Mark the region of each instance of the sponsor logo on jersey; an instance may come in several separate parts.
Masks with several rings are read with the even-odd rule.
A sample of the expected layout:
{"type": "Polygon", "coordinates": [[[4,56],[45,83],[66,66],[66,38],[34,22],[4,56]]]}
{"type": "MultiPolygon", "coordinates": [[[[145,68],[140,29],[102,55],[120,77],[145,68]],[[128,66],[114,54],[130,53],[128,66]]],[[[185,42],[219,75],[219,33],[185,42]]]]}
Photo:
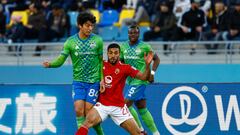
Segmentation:
{"type": "Polygon", "coordinates": [[[138,55],[141,53],[141,49],[139,48],[137,48],[135,52],[136,52],[137,56],[138,55]]]}
{"type": "Polygon", "coordinates": [[[105,79],[105,87],[107,88],[111,88],[112,87],[112,83],[111,85],[113,79],[112,76],[108,75],[107,77],[106,75],[104,81],[105,79]]]}
{"type": "Polygon", "coordinates": [[[140,59],[140,57],[136,56],[124,56],[124,59],[140,59]]]}

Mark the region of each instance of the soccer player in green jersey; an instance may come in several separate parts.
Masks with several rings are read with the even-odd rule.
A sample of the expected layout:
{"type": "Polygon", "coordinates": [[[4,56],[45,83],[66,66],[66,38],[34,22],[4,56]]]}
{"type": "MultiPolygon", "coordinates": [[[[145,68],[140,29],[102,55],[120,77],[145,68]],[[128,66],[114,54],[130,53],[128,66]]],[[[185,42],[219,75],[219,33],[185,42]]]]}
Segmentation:
{"type": "MultiPolygon", "coordinates": [[[[153,63],[150,77],[149,77],[148,81],[144,81],[133,78],[128,78],[127,80],[127,84],[125,88],[125,101],[129,109],[136,121],[138,125],[142,130],[143,133],[145,131],[144,130],[140,121],[138,115],[136,111],[132,105],[135,104],[142,119],[145,124],[150,130],[153,134],[154,135],[158,135],[160,134],[156,126],[152,116],[150,112],[148,110],[146,106],[146,102],[145,91],[147,84],[154,81],[154,75],[160,62],[160,60],[156,53],[153,59],[153,63]]],[[[138,26],[134,25],[133,25],[129,27],[128,32],[129,40],[125,42],[121,45],[121,60],[125,62],[126,64],[130,64],[131,65],[137,69],[143,72],[145,70],[146,66],[145,62],[144,61],[144,54],[147,53],[152,52],[152,49],[150,45],[140,40],[139,39],[139,35],[140,31],[138,26]]]]}
{"type": "MultiPolygon", "coordinates": [[[[100,81],[102,80],[103,50],[103,43],[102,38],[92,33],[92,31],[96,22],[96,18],[90,13],[86,12],[83,12],[78,15],[77,22],[79,29],[79,33],[76,34],[68,38],[64,45],[61,53],[56,59],[51,62],[43,62],[43,66],[47,68],[55,68],[59,67],[64,64],[68,56],[70,55],[72,61],[73,69],[73,91],[74,105],[77,117],[77,123],[79,128],[84,121],[86,115],[96,102],[97,100],[100,87],[100,81]]],[[[103,131],[99,124],[94,127],[98,135],[103,135],[103,131]]]]}

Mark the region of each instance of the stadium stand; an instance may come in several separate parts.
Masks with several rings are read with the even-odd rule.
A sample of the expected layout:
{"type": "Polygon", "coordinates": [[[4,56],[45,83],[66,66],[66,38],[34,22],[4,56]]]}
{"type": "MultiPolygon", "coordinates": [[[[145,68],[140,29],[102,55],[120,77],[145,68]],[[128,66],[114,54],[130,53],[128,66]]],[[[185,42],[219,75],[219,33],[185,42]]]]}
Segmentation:
{"type": "Polygon", "coordinates": [[[98,26],[102,27],[107,26],[111,26],[116,22],[117,22],[119,17],[119,13],[115,10],[104,10],[102,13],[100,21],[98,25],[98,26]]]}
{"type": "Polygon", "coordinates": [[[68,12],[69,17],[70,21],[70,26],[71,24],[70,31],[70,35],[72,35],[76,33],[77,33],[78,30],[77,25],[77,17],[79,13],[74,11],[70,11],[72,12],[68,12]]]}
{"type": "Polygon", "coordinates": [[[128,40],[128,27],[126,26],[121,26],[123,27],[119,28],[119,33],[117,37],[116,38],[117,41],[124,41],[128,40]]]}
{"type": "MultiPolygon", "coordinates": [[[[21,22],[24,24],[22,25],[27,25],[28,21],[28,17],[29,15],[28,10],[24,10],[26,11],[13,11],[11,15],[11,18],[14,17],[21,17],[21,22]]],[[[14,23],[12,22],[14,21],[10,20],[9,26],[10,26],[14,23]]]]}
{"type": "Polygon", "coordinates": [[[122,23],[123,20],[127,18],[133,18],[134,14],[135,14],[135,10],[133,9],[122,9],[120,13],[119,19],[117,23],[114,24],[114,26],[121,27],[122,23]]]}
{"type": "Polygon", "coordinates": [[[99,33],[105,42],[106,41],[110,41],[115,40],[118,35],[118,28],[114,26],[106,26],[104,27],[100,27],[99,29],[99,33]]]}
{"type": "Polygon", "coordinates": [[[99,11],[95,9],[90,9],[90,11],[96,18],[96,23],[98,24],[100,22],[100,18],[101,16],[99,11]]]}

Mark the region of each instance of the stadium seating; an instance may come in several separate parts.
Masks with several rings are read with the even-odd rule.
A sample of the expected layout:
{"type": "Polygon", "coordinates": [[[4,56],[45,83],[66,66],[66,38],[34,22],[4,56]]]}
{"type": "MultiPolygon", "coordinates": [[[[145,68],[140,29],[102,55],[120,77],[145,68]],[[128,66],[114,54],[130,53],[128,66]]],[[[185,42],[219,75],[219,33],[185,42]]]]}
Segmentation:
{"type": "Polygon", "coordinates": [[[147,27],[146,26],[148,27],[152,24],[149,22],[141,22],[140,21],[139,26],[147,27]]]}
{"type": "Polygon", "coordinates": [[[80,12],[73,11],[72,12],[68,12],[68,16],[69,14],[71,28],[70,29],[70,35],[71,35],[75,34],[78,30],[77,25],[77,17],[79,13],[80,12]]]}
{"type": "Polygon", "coordinates": [[[100,21],[100,12],[99,11],[95,9],[91,9],[90,11],[96,18],[96,23],[98,24],[100,21]]]}
{"type": "Polygon", "coordinates": [[[150,30],[150,27],[146,26],[142,26],[138,28],[140,28],[140,36],[139,34],[140,37],[138,38],[143,39],[143,36],[145,32],[150,30]]]}
{"type": "Polygon", "coordinates": [[[119,19],[117,23],[114,24],[114,26],[120,27],[122,25],[122,21],[127,18],[133,18],[135,13],[135,10],[133,9],[122,9],[120,13],[119,19]]]}
{"type": "MultiPolygon", "coordinates": [[[[11,15],[11,17],[16,16],[14,17],[19,16],[21,16],[21,23],[22,21],[23,25],[27,25],[28,21],[29,14],[28,10],[24,10],[26,11],[13,11],[11,15]]],[[[13,22],[11,19],[9,25],[10,27],[13,23],[13,22]]]]}
{"type": "Polygon", "coordinates": [[[119,34],[116,38],[117,41],[123,41],[128,40],[128,27],[126,26],[122,26],[119,31],[119,34]]]}
{"type": "Polygon", "coordinates": [[[70,11],[72,12],[68,12],[68,14],[70,18],[70,22],[71,26],[77,26],[77,17],[79,13],[74,11],[70,11]]]}
{"type": "Polygon", "coordinates": [[[114,26],[107,26],[105,27],[100,27],[98,33],[99,31],[99,35],[101,35],[102,39],[105,41],[110,41],[115,40],[118,35],[118,28],[114,26]]]}
{"type": "Polygon", "coordinates": [[[98,26],[103,27],[107,26],[111,26],[116,22],[117,22],[119,17],[119,13],[115,10],[104,10],[100,19],[100,21],[98,25],[98,26]]]}

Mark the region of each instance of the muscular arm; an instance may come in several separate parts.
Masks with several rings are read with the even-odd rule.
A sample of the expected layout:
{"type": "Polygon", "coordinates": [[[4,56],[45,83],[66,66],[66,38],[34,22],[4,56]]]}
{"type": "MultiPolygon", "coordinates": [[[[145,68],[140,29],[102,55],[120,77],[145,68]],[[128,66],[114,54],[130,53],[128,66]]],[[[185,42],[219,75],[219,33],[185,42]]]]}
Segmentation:
{"type": "MultiPolygon", "coordinates": [[[[157,69],[160,63],[160,59],[156,53],[153,58],[153,62],[154,61],[152,66],[152,70],[154,73],[157,69]]],[[[148,79],[148,80],[150,83],[154,82],[154,74],[150,74],[150,75],[148,79]]]]}
{"type": "Polygon", "coordinates": [[[153,58],[153,63],[152,70],[155,71],[157,70],[158,66],[160,63],[160,59],[156,53],[153,58]]]}

